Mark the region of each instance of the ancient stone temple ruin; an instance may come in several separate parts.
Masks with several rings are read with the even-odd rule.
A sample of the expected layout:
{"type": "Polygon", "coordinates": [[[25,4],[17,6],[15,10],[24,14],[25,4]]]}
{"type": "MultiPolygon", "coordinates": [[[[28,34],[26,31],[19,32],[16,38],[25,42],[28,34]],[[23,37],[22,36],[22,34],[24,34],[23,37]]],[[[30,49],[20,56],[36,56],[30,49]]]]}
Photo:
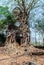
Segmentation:
{"type": "MultiPolygon", "coordinates": [[[[14,42],[19,44],[20,45],[24,43],[29,44],[30,43],[29,36],[30,36],[29,33],[28,26],[26,25],[24,25],[20,22],[16,22],[13,27],[14,27],[14,30],[9,27],[10,29],[10,31],[7,36],[7,42],[10,43],[14,43],[14,42]]],[[[12,26],[11,25],[11,27],[12,27],[12,26]]]]}

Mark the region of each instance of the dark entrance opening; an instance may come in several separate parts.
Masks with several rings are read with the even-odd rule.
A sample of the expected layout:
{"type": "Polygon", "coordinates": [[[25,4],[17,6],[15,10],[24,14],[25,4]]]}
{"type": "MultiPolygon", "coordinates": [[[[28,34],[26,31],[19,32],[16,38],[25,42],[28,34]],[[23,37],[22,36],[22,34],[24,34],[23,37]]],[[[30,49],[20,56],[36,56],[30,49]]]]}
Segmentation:
{"type": "Polygon", "coordinates": [[[0,35],[0,47],[6,46],[5,45],[6,37],[5,36],[2,32],[0,35]]]}
{"type": "Polygon", "coordinates": [[[22,42],[21,41],[23,37],[21,33],[19,32],[17,32],[15,37],[16,41],[20,46],[22,42]]]}
{"type": "Polygon", "coordinates": [[[23,65],[37,65],[33,62],[28,62],[23,65]]]}

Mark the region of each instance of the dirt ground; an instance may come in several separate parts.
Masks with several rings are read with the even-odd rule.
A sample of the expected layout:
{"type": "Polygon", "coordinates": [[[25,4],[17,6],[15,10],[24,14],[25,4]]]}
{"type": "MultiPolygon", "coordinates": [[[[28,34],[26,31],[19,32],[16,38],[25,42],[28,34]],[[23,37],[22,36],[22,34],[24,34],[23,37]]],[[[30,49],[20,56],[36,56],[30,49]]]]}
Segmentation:
{"type": "Polygon", "coordinates": [[[0,47],[0,65],[30,65],[29,62],[35,63],[32,65],[44,65],[44,55],[32,55],[32,52],[36,53],[37,52],[44,52],[44,50],[35,48],[31,45],[32,46],[24,45],[19,46],[14,44],[10,44],[6,47],[7,46],[3,47],[0,47]]]}

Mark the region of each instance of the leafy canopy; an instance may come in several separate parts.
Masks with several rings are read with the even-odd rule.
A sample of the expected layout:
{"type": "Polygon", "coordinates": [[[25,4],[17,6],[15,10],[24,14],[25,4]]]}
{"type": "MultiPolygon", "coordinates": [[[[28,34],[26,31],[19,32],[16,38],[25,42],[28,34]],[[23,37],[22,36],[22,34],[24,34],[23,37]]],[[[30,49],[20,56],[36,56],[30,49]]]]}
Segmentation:
{"type": "Polygon", "coordinates": [[[4,15],[5,17],[5,19],[2,18],[2,20],[0,20],[0,28],[5,28],[7,24],[8,25],[9,23],[13,23],[12,14],[8,11],[8,7],[6,5],[5,7],[1,6],[0,7],[0,15],[4,15]]]}

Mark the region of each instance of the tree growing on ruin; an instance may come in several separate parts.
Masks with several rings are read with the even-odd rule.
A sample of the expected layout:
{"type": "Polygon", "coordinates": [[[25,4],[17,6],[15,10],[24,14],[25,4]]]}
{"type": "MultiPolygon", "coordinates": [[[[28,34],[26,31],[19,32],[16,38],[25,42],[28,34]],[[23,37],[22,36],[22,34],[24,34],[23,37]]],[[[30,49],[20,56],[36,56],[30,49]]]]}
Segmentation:
{"type": "Polygon", "coordinates": [[[20,31],[22,32],[23,35],[24,35],[24,38],[25,36],[27,37],[25,38],[26,43],[30,43],[30,21],[29,22],[30,12],[34,9],[39,6],[38,5],[36,5],[38,1],[38,0],[29,0],[29,1],[26,0],[14,0],[14,2],[16,1],[17,5],[13,10],[13,14],[14,14],[14,16],[16,16],[16,20],[22,23],[22,24],[20,25],[20,31]],[[28,2],[29,2],[29,3],[28,2]],[[28,3],[28,4],[27,4],[28,3]],[[26,40],[27,40],[27,41],[26,40]]]}

